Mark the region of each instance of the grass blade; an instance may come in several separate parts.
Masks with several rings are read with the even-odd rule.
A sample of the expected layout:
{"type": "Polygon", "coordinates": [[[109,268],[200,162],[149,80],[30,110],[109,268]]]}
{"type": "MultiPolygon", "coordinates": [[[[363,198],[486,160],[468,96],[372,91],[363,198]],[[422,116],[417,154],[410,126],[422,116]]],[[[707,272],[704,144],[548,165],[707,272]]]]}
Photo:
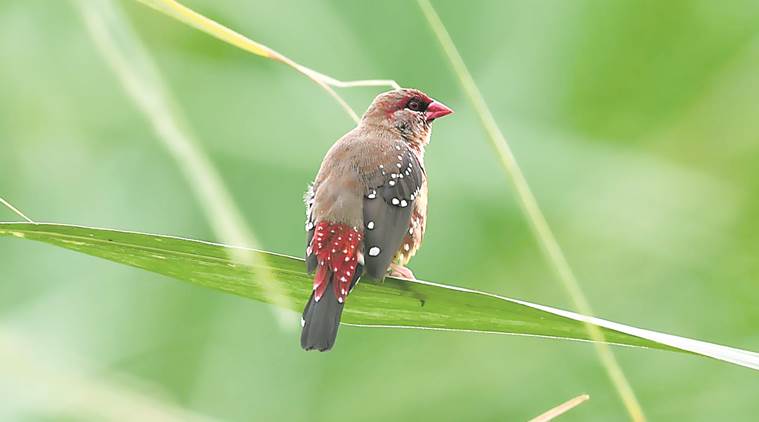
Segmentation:
{"type": "MultiPolygon", "coordinates": [[[[584,341],[592,341],[584,326],[588,322],[604,332],[605,341],[611,344],[686,352],[709,357],[759,371],[759,354],[752,352],[637,328],[550,307],[468,289],[421,281],[405,281],[389,278],[383,284],[359,283],[345,309],[343,320],[345,324],[366,327],[390,327],[507,334],[584,341]]],[[[310,293],[312,282],[301,259],[267,252],[244,249],[260,256],[255,265],[239,265],[229,258],[231,249],[241,248],[172,237],[66,225],[14,223],[0,223],[0,235],[39,241],[164,275],[180,280],[264,302],[273,303],[263,287],[262,271],[268,271],[275,277],[280,289],[290,300],[275,304],[298,312],[310,293]]]]}
{"type": "MultiPolygon", "coordinates": [[[[253,230],[247,225],[243,216],[213,163],[194,138],[177,107],[157,67],[124,17],[112,0],[77,0],[78,5],[91,37],[130,98],[151,125],[160,141],[174,160],[202,208],[207,219],[217,237],[224,243],[256,247],[259,243],[253,230]]],[[[230,249],[231,259],[240,264],[254,265],[258,255],[246,253],[243,249],[230,249]]],[[[263,284],[275,302],[285,302],[288,298],[279,292],[277,283],[272,282],[263,284]]],[[[290,321],[285,314],[274,313],[283,328],[291,327],[290,321]]],[[[273,278],[262,273],[265,279],[273,278]]]]}
{"type": "MultiPolygon", "coordinates": [[[[416,0],[449,59],[461,85],[478,116],[492,146],[517,195],[518,202],[524,213],[537,240],[578,312],[592,316],[592,309],[582,290],[578,281],[547,221],[505,137],[498,126],[494,117],[448,32],[429,0],[416,0]]],[[[596,345],[596,350],[600,360],[633,421],[642,422],[646,419],[635,393],[610,349],[605,345],[604,333],[592,324],[587,324],[586,330],[596,345]]]]}
{"type": "Polygon", "coordinates": [[[567,401],[530,420],[529,422],[548,422],[576,407],[586,401],[590,398],[588,394],[583,394],[567,401]]]}
{"type": "Polygon", "coordinates": [[[136,0],[182,22],[232,45],[253,54],[286,64],[315,82],[334,98],[338,103],[355,122],[359,122],[359,117],[347,103],[332,87],[345,88],[355,87],[384,86],[396,89],[401,88],[394,80],[367,80],[341,81],[302,65],[273,49],[250,39],[239,33],[217,22],[202,15],[174,0],[136,0]]]}

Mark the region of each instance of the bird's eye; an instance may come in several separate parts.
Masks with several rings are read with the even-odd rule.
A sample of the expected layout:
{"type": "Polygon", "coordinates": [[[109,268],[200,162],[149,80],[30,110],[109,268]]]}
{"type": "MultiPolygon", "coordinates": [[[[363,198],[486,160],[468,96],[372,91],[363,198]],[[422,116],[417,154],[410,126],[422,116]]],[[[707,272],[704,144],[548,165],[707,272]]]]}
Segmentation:
{"type": "Polygon", "coordinates": [[[423,103],[417,99],[411,99],[407,104],[406,108],[407,108],[413,111],[421,111],[423,107],[423,103]]]}

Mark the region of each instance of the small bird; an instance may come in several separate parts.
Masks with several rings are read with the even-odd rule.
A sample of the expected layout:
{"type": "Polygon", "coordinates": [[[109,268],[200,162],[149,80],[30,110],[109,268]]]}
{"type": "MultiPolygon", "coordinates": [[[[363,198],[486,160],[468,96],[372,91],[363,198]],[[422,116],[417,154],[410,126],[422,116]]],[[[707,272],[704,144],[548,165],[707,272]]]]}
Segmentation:
{"type": "Polygon", "coordinates": [[[413,273],[405,266],[420,246],[424,234],[427,205],[427,179],[423,161],[425,149],[430,140],[431,124],[435,119],[453,113],[451,109],[416,89],[397,89],[380,94],[374,100],[356,127],[339,139],[328,152],[315,179],[304,196],[307,210],[306,228],[307,236],[306,261],[308,273],[315,272],[312,294],[303,311],[301,345],[306,350],[328,351],[334,346],[344,304],[348,294],[363,275],[381,281],[389,271],[391,276],[413,279],[413,273]]]}

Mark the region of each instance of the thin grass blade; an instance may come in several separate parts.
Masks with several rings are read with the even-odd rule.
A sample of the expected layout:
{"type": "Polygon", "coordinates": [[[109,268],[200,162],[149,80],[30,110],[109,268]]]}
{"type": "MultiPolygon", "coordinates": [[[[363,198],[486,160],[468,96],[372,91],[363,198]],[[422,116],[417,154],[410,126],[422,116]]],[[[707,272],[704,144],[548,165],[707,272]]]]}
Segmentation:
{"type": "Polygon", "coordinates": [[[298,63],[294,60],[271,48],[255,41],[193,10],[174,0],[136,0],[184,23],[236,47],[256,55],[280,62],[303,74],[325,90],[344,110],[357,123],[360,118],[350,106],[333,88],[371,87],[384,86],[396,89],[401,87],[393,80],[382,79],[342,81],[314,70],[298,63]]]}
{"type": "MultiPolygon", "coordinates": [[[[519,203],[541,248],[573,303],[576,310],[587,315],[592,315],[592,309],[568,261],[538,203],[505,137],[501,131],[494,117],[445,26],[429,0],[416,0],[424,15],[448,58],[467,97],[475,110],[500,162],[514,189],[519,203]]],[[[599,359],[618,393],[631,419],[636,422],[643,422],[647,419],[632,387],[612,352],[605,344],[604,333],[592,324],[587,324],[586,329],[589,335],[594,341],[599,359]]]]}
{"type": "MultiPolygon", "coordinates": [[[[225,243],[257,247],[259,243],[254,231],[246,222],[215,166],[192,134],[159,70],[116,4],[111,0],[79,0],[74,2],[79,8],[91,37],[105,60],[138,110],[142,112],[156,134],[156,140],[161,142],[176,163],[203,210],[210,225],[220,240],[225,243]]],[[[230,249],[230,258],[241,264],[256,265],[257,255],[248,253],[241,249],[230,249]]],[[[275,302],[285,302],[288,298],[279,292],[277,284],[272,282],[262,284],[275,302]]],[[[288,315],[274,311],[282,328],[289,329],[288,315]]],[[[265,279],[272,279],[264,273],[260,275],[265,279]]]]}
{"type": "Polygon", "coordinates": [[[588,394],[583,394],[567,401],[530,420],[529,422],[548,422],[562,415],[572,409],[578,406],[590,398],[588,394]]]}

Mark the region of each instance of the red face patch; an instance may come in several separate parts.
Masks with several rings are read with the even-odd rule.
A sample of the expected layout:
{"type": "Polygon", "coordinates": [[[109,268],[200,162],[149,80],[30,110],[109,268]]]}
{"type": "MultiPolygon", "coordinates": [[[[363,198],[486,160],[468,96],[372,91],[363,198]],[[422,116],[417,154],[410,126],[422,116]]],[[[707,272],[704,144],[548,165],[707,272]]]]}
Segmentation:
{"type": "Polygon", "coordinates": [[[396,102],[395,106],[395,110],[405,109],[411,101],[415,99],[420,102],[426,105],[430,104],[433,100],[426,95],[420,92],[416,91],[417,92],[410,92],[406,95],[400,100],[396,102]]]}

